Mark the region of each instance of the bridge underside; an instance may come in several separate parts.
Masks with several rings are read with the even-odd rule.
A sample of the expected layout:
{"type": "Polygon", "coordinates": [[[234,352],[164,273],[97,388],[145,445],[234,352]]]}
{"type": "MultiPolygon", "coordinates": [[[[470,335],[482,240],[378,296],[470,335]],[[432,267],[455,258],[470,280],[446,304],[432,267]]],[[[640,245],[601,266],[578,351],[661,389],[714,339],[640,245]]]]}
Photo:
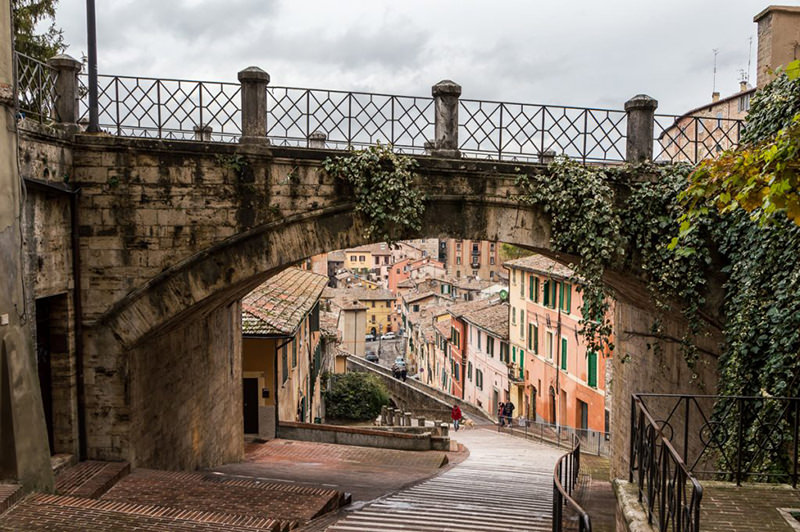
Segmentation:
{"type": "MultiPolygon", "coordinates": [[[[31,136],[21,146],[24,177],[56,181],[63,175],[81,191],[77,214],[80,285],[83,392],[86,446],[89,458],[129,460],[133,465],[188,470],[238,460],[243,457],[240,316],[239,299],[273,273],[318,253],[367,244],[364,225],[353,211],[352,190],[318,170],[321,161],[332,152],[190,142],[168,142],[79,135],[74,141],[55,142],[31,136]]],[[[569,262],[549,251],[550,230],[547,216],[516,201],[514,164],[425,158],[420,158],[420,186],[427,198],[426,216],[418,237],[484,239],[517,244],[569,262]]],[[[701,359],[693,385],[676,346],[669,346],[657,356],[650,351],[650,325],[654,315],[643,285],[633,273],[611,272],[607,280],[618,296],[615,313],[617,331],[612,400],[615,448],[625,447],[629,391],[671,392],[715,389],[715,357],[701,359]]],[[[31,233],[47,231],[49,212],[44,208],[29,220],[31,233]]],[[[665,332],[679,339],[683,324],[677,319],[665,322],[665,332]]],[[[44,278],[54,277],[60,266],[44,264],[44,278]]],[[[530,166],[523,171],[547,171],[543,166],[530,166]]],[[[73,277],[70,270],[64,277],[66,290],[73,277]]],[[[625,452],[614,465],[622,471],[625,452]]],[[[707,350],[714,353],[715,341],[710,337],[707,350]]],[[[29,201],[47,201],[46,193],[29,201]]]]}

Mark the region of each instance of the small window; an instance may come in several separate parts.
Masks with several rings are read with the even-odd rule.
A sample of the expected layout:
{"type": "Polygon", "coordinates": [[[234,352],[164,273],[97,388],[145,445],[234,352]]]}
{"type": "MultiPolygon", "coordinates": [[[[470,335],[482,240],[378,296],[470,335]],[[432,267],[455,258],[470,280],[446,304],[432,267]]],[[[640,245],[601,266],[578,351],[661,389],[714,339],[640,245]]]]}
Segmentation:
{"type": "Polygon", "coordinates": [[[486,350],[488,355],[493,358],[494,352],[494,345],[495,341],[493,337],[487,335],[487,343],[486,350]]]}
{"type": "Polygon", "coordinates": [[[456,264],[459,265],[461,264],[461,258],[462,257],[458,256],[456,258],[456,264]]]}
{"type": "Polygon", "coordinates": [[[567,371],[568,347],[568,343],[566,338],[562,337],[561,342],[561,370],[567,371]]]}
{"type": "Polygon", "coordinates": [[[472,375],[473,367],[471,362],[468,362],[467,373],[467,377],[469,381],[472,381],[472,375]]]}
{"type": "Polygon", "coordinates": [[[481,331],[479,330],[477,330],[477,347],[480,351],[481,347],[481,331]]]}
{"type": "Polygon", "coordinates": [[[297,364],[297,342],[293,340],[292,345],[292,368],[296,368],[297,364]]]}
{"type": "Polygon", "coordinates": [[[282,383],[285,384],[288,379],[288,360],[287,345],[283,345],[281,352],[281,359],[282,379],[282,383]]]}

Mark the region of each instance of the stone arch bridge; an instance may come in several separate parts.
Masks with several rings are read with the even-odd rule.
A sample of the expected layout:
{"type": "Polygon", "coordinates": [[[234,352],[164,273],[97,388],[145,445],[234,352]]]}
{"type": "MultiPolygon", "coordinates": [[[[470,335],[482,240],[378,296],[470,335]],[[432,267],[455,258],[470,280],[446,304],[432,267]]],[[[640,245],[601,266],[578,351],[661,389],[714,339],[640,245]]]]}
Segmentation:
{"type": "MultiPolygon", "coordinates": [[[[55,131],[28,125],[19,142],[20,172],[30,193],[25,211],[30,271],[28,279],[37,298],[57,298],[74,290],[74,298],[53,299],[51,313],[62,317],[63,358],[53,378],[60,383],[60,395],[54,398],[55,449],[97,459],[128,460],[135,466],[193,470],[243,458],[241,366],[240,298],[275,272],[315,254],[367,244],[362,220],[355,214],[351,187],[321,171],[321,161],[337,152],[314,145],[305,148],[272,146],[265,140],[264,86],[246,87],[248,78],[263,84],[263,76],[251,73],[242,77],[242,127],[240,143],[136,138],[75,132],[75,99],[60,98],[58,113],[67,126],[55,131]]],[[[418,187],[426,196],[426,211],[419,237],[447,237],[508,242],[569,262],[573,257],[557,256],[550,250],[550,218],[537,209],[517,202],[516,172],[548,172],[544,164],[467,159],[458,156],[456,86],[450,82],[434,90],[436,114],[435,138],[426,155],[418,155],[418,187]]],[[[668,346],[657,360],[647,356],[652,311],[646,291],[636,271],[610,271],[606,279],[616,295],[617,353],[633,355],[634,363],[614,365],[612,419],[620,420],[614,433],[617,448],[625,448],[630,391],[693,391],[678,349],[668,346]]],[[[642,98],[629,102],[627,153],[634,161],[652,157],[653,104],[642,98]]],[[[0,466],[0,472],[19,471],[24,442],[46,439],[40,418],[2,440],[4,448],[15,449],[0,466]]],[[[0,398],[2,407],[12,413],[26,411],[22,404],[36,395],[20,393],[0,398]]],[[[714,356],[703,362],[699,382],[714,387],[714,356]]],[[[664,324],[667,332],[679,338],[683,323],[677,318],[664,324]]],[[[713,335],[706,349],[714,353],[713,335]]]]}

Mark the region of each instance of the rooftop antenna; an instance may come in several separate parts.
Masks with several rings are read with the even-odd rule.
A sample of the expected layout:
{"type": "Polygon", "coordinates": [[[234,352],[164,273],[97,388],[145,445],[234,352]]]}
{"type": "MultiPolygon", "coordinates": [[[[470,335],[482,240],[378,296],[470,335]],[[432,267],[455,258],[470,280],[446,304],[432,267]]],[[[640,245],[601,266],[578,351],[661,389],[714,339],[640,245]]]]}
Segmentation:
{"type": "Polygon", "coordinates": [[[713,48],[714,59],[713,74],[712,89],[712,93],[716,93],[716,84],[717,62],[717,56],[719,52],[719,49],[715,48],[714,50],[713,48]]]}
{"type": "Polygon", "coordinates": [[[751,71],[752,49],[753,38],[751,34],[748,40],[749,42],[748,49],[749,47],[748,59],[747,72],[745,81],[749,81],[749,79],[751,71]]]}

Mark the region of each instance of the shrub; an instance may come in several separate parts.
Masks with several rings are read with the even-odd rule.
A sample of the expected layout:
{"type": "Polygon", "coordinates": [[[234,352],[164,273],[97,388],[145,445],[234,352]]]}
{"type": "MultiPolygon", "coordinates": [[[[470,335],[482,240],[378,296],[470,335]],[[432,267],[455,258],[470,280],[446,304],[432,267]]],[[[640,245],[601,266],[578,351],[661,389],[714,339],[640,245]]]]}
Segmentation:
{"type": "Polygon", "coordinates": [[[361,421],[374,419],[379,415],[382,406],[389,404],[389,395],[385,386],[374,376],[364,373],[353,372],[344,374],[332,375],[330,390],[325,392],[326,410],[327,416],[334,419],[344,419],[361,421]]]}

